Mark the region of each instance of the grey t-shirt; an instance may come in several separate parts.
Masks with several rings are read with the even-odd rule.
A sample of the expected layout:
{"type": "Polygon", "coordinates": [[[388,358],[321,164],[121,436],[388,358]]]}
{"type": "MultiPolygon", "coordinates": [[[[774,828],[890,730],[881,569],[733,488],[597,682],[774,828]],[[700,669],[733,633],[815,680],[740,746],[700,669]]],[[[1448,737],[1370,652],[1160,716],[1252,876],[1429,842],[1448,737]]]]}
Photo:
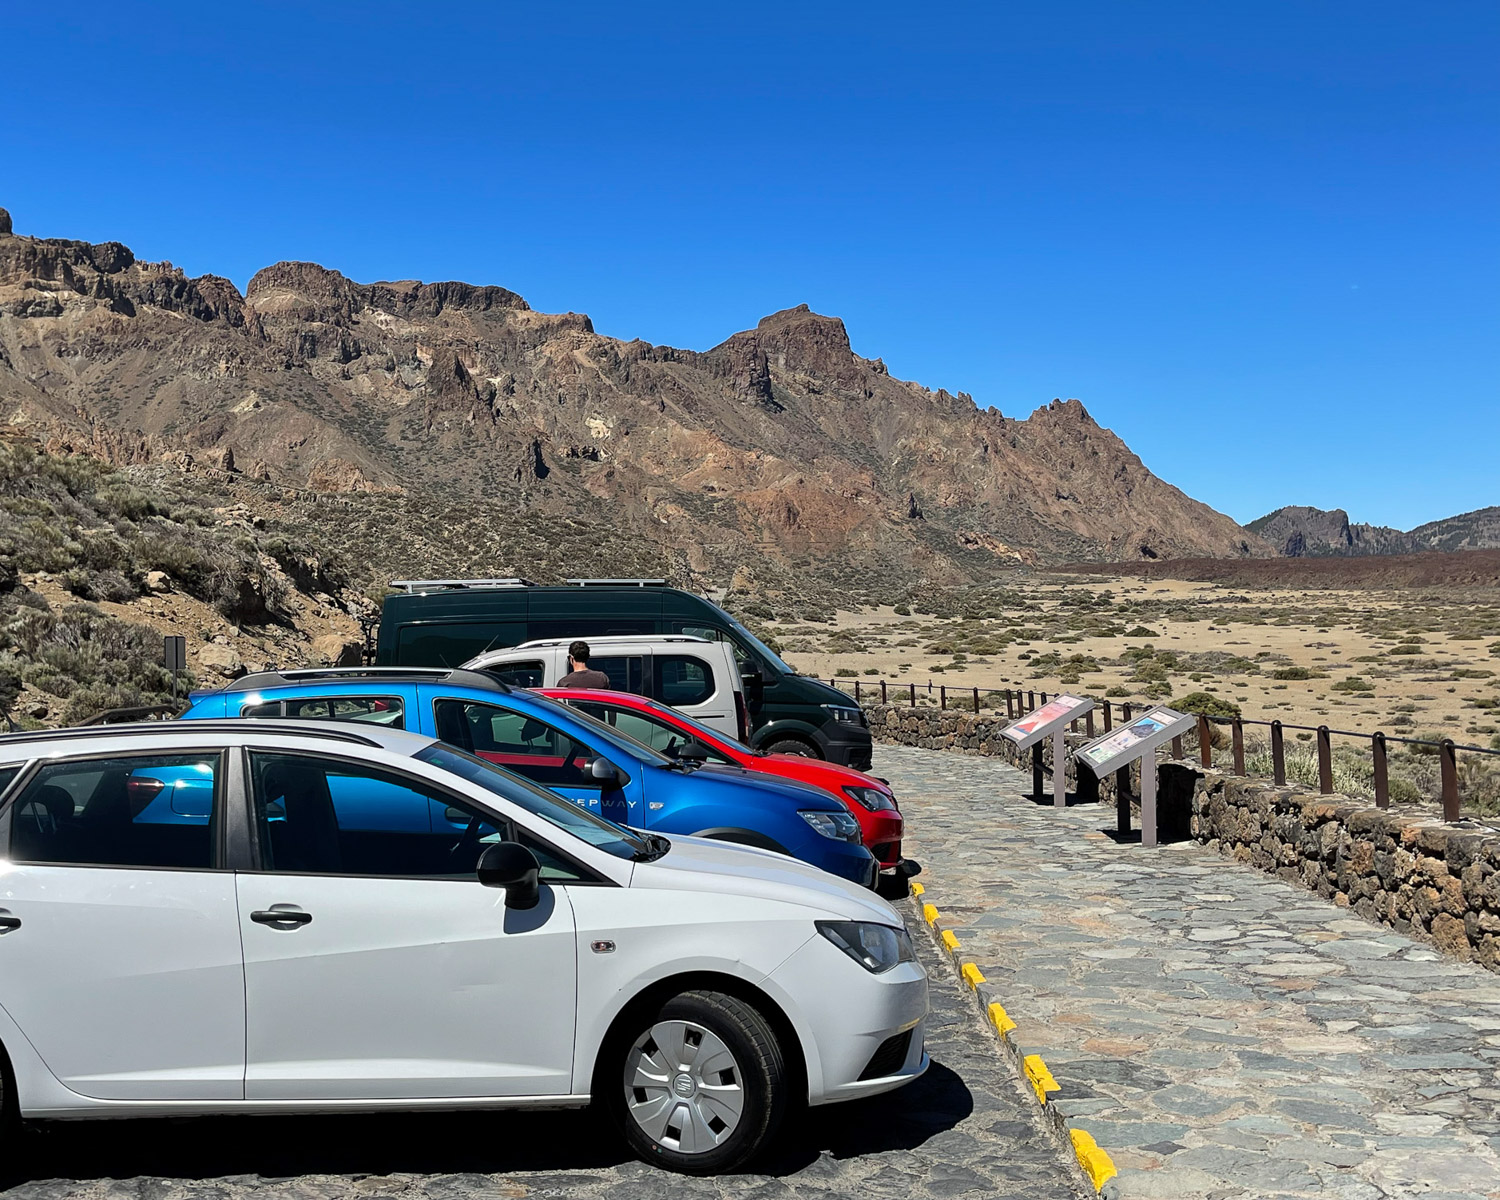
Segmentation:
{"type": "Polygon", "coordinates": [[[608,689],[612,686],[609,678],[604,672],[589,668],[573,671],[559,679],[557,686],[564,688],[608,689]]]}

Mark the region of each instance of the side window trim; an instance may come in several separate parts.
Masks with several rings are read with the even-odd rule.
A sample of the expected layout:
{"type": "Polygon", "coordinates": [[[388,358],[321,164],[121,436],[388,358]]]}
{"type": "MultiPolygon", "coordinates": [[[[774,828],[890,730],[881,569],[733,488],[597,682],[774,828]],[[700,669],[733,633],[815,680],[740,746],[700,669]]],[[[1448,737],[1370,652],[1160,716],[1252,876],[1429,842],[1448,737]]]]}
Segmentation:
{"type": "MultiPolygon", "coordinates": [[[[193,867],[83,862],[33,865],[49,865],[93,870],[171,871],[201,873],[233,870],[226,863],[224,833],[227,794],[225,784],[231,752],[227,746],[203,751],[204,756],[217,755],[218,764],[215,771],[213,805],[210,817],[210,866],[193,867]]],[[[55,756],[31,760],[7,788],[0,790],[0,857],[11,862],[12,816],[16,800],[23,795],[37,775],[48,767],[61,764],[138,758],[187,757],[192,752],[163,753],[157,749],[122,750],[106,754],[92,753],[55,756]]]]}

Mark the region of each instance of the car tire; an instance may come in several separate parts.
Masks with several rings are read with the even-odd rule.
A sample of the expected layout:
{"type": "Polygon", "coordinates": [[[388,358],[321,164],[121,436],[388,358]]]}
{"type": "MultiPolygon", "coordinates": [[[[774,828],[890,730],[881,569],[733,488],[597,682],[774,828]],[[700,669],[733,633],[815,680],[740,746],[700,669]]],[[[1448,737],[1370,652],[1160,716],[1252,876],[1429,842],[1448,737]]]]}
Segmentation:
{"type": "Polygon", "coordinates": [[[700,1175],[732,1170],[764,1150],[774,1137],[790,1102],[790,1079],[778,1038],[761,1013],[741,999],[715,991],[695,990],[679,994],[658,1007],[641,1012],[620,1032],[612,1062],[601,1079],[606,1102],[631,1149],[643,1160],[681,1173],[700,1175]]]}
{"type": "Polygon", "coordinates": [[[769,754],[786,754],[821,759],[822,757],[814,746],[807,742],[793,738],[782,738],[760,748],[769,754]]]}

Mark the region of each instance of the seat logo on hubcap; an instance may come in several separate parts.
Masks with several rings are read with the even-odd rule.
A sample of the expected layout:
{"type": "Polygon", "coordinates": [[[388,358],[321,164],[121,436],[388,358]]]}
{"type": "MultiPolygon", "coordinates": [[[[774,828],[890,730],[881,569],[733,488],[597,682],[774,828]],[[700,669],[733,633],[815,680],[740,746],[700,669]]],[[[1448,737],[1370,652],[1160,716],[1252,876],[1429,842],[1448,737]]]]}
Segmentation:
{"type": "Polygon", "coordinates": [[[689,1097],[695,1092],[695,1084],[691,1077],[685,1073],[676,1075],[673,1081],[673,1091],[680,1097],[689,1097]]]}

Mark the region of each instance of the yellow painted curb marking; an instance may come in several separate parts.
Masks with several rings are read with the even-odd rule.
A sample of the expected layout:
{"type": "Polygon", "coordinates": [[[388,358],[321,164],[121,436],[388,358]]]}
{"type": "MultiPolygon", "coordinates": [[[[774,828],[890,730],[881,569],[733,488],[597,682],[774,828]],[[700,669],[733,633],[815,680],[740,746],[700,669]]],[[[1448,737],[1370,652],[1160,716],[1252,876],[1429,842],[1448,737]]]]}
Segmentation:
{"type": "Polygon", "coordinates": [[[1050,1072],[1041,1056],[1033,1054],[1025,1057],[1023,1063],[1025,1076],[1035,1092],[1039,1103],[1046,1104],[1046,1092],[1062,1090],[1050,1072]]]}
{"type": "Polygon", "coordinates": [[[959,948],[959,942],[957,936],[950,930],[944,930],[941,935],[941,941],[945,948],[951,952],[956,952],[959,948]]]}
{"type": "Polygon", "coordinates": [[[961,966],[961,976],[970,987],[977,990],[978,986],[986,981],[985,977],[975,963],[967,962],[961,966]]]}
{"type": "Polygon", "coordinates": [[[929,926],[934,925],[939,917],[938,911],[934,905],[928,903],[923,905],[922,911],[924,919],[929,926]]]}
{"type": "Polygon", "coordinates": [[[1001,1004],[997,1002],[992,1002],[988,1009],[989,1018],[997,1033],[1002,1036],[1017,1028],[1016,1024],[1009,1016],[1001,1004]]]}
{"type": "Polygon", "coordinates": [[[1069,1135],[1077,1160],[1097,1192],[1101,1190],[1104,1183],[1118,1174],[1117,1170],[1108,1153],[1098,1146],[1092,1136],[1082,1129],[1069,1129],[1069,1135]]]}
{"type": "Polygon", "coordinates": [[[925,887],[920,883],[913,882],[910,885],[911,894],[917,898],[925,894],[925,887]]]}

